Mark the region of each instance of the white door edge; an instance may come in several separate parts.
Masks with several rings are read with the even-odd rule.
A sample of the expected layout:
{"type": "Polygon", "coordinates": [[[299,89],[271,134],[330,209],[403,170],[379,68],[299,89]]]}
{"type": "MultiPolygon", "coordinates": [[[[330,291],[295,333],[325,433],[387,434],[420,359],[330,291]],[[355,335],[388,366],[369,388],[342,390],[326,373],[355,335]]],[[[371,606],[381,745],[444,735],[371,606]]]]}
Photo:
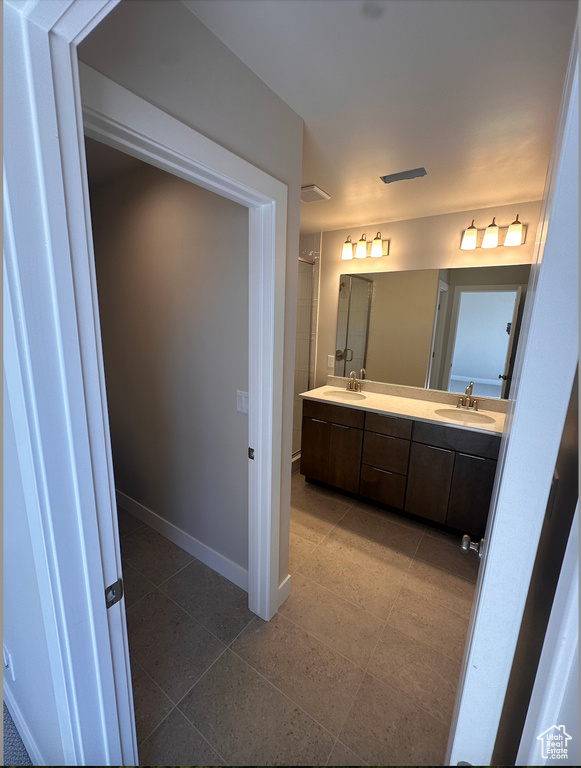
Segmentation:
{"type": "Polygon", "coordinates": [[[566,89],[560,134],[563,140],[556,148],[547,193],[538,251],[543,263],[533,266],[533,290],[528,293],[521,338],[527,342],[518,349],[511,392],[485,539],[484,553],[479,573],[448,745],[445,764],[456,765],[461,761],[476,765],[490,764],[528,589],[578,358],[578,74],[577,45],[575,39],[566,89]]]}

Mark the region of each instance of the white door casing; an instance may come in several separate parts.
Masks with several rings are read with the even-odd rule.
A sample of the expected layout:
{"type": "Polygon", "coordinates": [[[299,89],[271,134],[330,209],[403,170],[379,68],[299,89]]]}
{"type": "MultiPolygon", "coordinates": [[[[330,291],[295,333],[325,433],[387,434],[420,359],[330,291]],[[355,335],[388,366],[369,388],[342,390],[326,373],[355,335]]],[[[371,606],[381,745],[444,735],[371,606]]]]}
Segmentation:
{"type": "MultiPolygon", "coordinates": [[[[5,270],[15,337],[5,363],[18,445],[30,444],[38,504],[27,504],[29,527],[37,549],[39,590],[50,597],[45,622],[61,727],[61,738],[67,764],[136,764],[137,759],[124,606],[123,601],[106,611],[103,589],[121,575],[115,500],[88,200],[77,46],[119,0],[7,0],[4,7],[7,66],[5,90],[5,185],[10,203],[11,248],[6,249],[5,270]]],[[[88,133],[249,208],[249,441],[256,458],[249,463],[249,606],[265,620],[278,609],[278,563],[282,422],[282,382],[286,241],[286,186],[178,121],[88,69],[84,73],[88,133]]]]}
{"type": "Polygon", "coordinates": [[[575,38],[562,107],[559,135],[548,179],[544,214],[539,230],[537,246],[542,262],[533,266],[521,332],[523,344],[519,344],[489,518],[453,717],[445,764],[456,765],[461,761],[476,765],[490,764],[524,609],[578,358],[578,52],[575,38]]]}

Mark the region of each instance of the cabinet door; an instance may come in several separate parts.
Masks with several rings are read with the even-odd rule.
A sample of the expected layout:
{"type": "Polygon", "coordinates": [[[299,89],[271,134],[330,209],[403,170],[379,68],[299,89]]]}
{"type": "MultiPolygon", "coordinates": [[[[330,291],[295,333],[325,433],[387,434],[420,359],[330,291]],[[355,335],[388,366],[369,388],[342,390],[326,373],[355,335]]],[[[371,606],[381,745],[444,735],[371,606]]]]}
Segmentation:
{"type": "Polygon", "coordinates": [[[328,483],[339,488],[350,492],[357,493],[359,489],[359,483],[362,447],[362,430],[335,424],[330,424],[329,460],[328,465],[328,483]]]}
{"type": "Polygon", "coordinates": [[[319,419],[303,417],[302,426],[301,449],[301,459],[300,472],[307,477],[327,483],[328,471],[330,429],[331,425],[327,422],[319,419]]]}
{"type": "Polygon", "coordinates": [[[361,468],[360,489],[360,493],[362,497],[368,498],[399,509],[403,508],[406,481],[406,476],[363,464],[361,468]]]}
{"type": "Polygon", "coordinates": [[[454,452],[449,450],[413,442],[411,447],[405,507],[405,511],[432,520],[442,523],[446,522],[447,511],[454,463],[454,452]]]}
{"type": "Polygon", "coordinates": [[[456,528],[477,538],[481,538],[484,534],[489,510],[497,462],[491,459],[487,459],[466,454],[458,453],[456,457],[451,487],[447,520],[447,525],[456,528]]]}

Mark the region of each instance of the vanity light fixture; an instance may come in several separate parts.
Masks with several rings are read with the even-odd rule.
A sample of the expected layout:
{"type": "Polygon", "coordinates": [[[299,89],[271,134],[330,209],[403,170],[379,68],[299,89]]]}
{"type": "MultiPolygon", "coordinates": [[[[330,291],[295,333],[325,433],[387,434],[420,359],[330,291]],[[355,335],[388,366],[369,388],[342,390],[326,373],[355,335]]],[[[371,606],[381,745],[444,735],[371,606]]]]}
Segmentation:
{"type": "Polygon", "coordinates": [[[381,232],[377,232],[375,238],[369,243],[366,238],[366,234],[363,234],[358,242],[354,252],[350,235],[343,244],[341,260],[350,260],[354,258],[360,259],[364,259],[368,257],[377,258],[389,255],[390,240],[381,238],[381,232]]]}
{"type": "Polygon", "coordinates": [[[476,248],[477,240],[477,229],[474,225],[474,220],[472,220],[472,223],[464,232],[460,248],[463,250],[471,250],[476,248]]]}
{"type": "Polygon", "coordinates": [[[486,228],[482,242],[481,248],[495,248],[498,246],[499,228],[495,221],[495,217],[493,217],[491,224],[486,228]]]}
{"type": "Polygon", "coordinates": [[[381,237],[381,233],[378,231],[376,236],[372,241],[370,257],[375,258],[381,257],[383,254],[383,249],[381,237]]]}
{"type": "Polygon", "coordinates": [[[508,228],[504,242],[504,246],[520,246],[523,241],[523,226],[519,219],[519,215],[518,213],[515,220],[508,228]]]}
{"type": "Polygon", "coordinates": [[[349,260],[353,259],[353,246],[349,235],[343,245],[342,252],[342,260],[349,260]]]}
{"type": "Polygon", "coordinates": [[[367,258],[367,248],[366,235],[363,233],[359,241],[358,241],[355,253],[355,258],[362,259],[367,258]]]}
{"type": "Polygon", "coordinates": [[[511,247],[523,245],[526,239],[527,226],[519,221],[519,215],[517,214],[516,219],[508,226],[499,227],[494,217],[491,223],[485,230],[476,228],[473,219],[471,225],[463,233],[460,248],[462,250],[472,250],[479,247],[489,249],[495,248],[500,244],[511,247]]]}

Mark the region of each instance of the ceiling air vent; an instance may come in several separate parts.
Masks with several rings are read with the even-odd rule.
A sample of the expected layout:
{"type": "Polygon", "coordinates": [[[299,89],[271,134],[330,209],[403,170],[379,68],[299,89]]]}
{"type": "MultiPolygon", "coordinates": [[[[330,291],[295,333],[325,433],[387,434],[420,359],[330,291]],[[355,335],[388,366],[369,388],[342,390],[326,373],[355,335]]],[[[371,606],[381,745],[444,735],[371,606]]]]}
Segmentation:
{"type": "Polygon", "coordinates": [[[397,181],[416,178],[417,177],[421,177],[427,175],[427,173],[424,167],[418,168],[388,175],[382,176],[380,178],[384,183],[388,184],[397,181]]]}
{"type": "Polygon", "coordinates": [[[330,195],[325,192],[315,185],[310,185],[301,187],[301,198],[302,202],[309,203],[330,199],[330,195]]]}

